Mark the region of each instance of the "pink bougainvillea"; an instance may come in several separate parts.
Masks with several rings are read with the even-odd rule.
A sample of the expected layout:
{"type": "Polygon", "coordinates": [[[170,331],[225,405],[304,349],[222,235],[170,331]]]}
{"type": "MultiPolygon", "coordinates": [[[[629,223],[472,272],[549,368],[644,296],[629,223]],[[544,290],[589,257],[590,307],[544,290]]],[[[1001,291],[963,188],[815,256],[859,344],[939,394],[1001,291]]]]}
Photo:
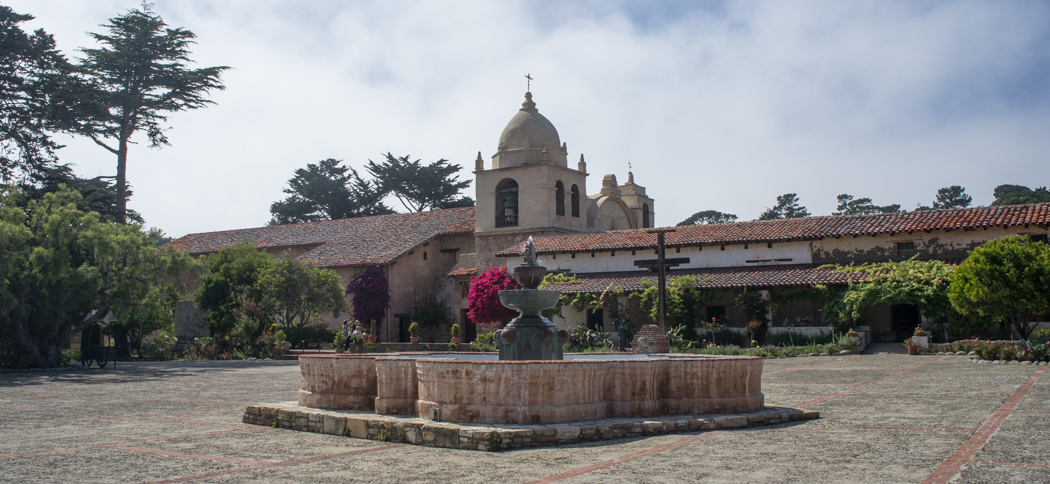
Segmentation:
{"type": "Polygon", "coordinates": [[[508,321],[518,313],[500,304],[498,292],[502,290],[519,289],[520,285],[507,271],[506,267],[491,268],[472,279],[468,299],[468,317],[476,324],[503,323],[508,321]]]}
{"type": "Polygon", "coordinates": [[[353,278],[349,283],[346,290],[347,295],[352,295],[352,312],[355,319],[367,325],[374,320],[377,325],[383,322],[386,311],[390,306],[390,298],[388,282],[379,265],[364,271],[353,278]]]}

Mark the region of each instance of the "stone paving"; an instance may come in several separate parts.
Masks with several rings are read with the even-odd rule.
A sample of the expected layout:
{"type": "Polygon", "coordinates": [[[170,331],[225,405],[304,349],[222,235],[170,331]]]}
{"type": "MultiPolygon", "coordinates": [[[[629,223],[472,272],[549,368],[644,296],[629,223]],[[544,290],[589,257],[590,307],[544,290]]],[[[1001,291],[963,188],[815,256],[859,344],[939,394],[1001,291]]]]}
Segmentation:
{"type": "Polygon", "coordinates": [[[973,364],[965,356],[916,356],[879,354],[765,360],[763,386],[767,404],[818,411],[822,418],[763,427],[650,436],[494,453],[414,446],[242,424],[241,420],[247,405],[294,400],[300,379],[295,361],[122,363],[116,369],[0,372],[0,481],[155,482],[612,482],[1050,482],[1050,379],[1047,366],[973,364]]]}

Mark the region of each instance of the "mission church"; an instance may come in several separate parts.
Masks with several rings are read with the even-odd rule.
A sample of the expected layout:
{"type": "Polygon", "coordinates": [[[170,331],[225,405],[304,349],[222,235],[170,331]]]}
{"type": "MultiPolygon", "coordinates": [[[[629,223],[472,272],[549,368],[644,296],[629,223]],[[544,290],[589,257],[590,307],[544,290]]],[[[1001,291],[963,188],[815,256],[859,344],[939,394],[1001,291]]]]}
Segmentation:
{"type": "MultiPolygon", "coordinates": [[[[408,342],[412,308],[423,301],[435,301],[444,309],[448,321],[464,327],[464,341],[471,341],[477,329],[467,316],[467,295],[471,278],[490,267],[517,265],[524,241],[533,235],[537,252],[549,270],[572,272],[579,281],[557,287],[564,293],[600,293],[611,286],[635,291],[655,282],[655,275],[643,266],[656,253],[656,235],[646,231],[654,226],[655,202],[629,171],[624,185],[613,174],[604,175],[598,192],[587,193],[587,166],[582,153],[574,167],[569,167],[569,151],[553,124],[537,110],[531,92],[525,92],[525,101],[503,130],[488,166],[479,151],[475,164],[476,206],[185,235],[171,244],[197,257],[245,240],[273,255],[288,254],[334,270],[344,284],[368,267],[380,267],[389,281],[391,306],[380,326],[380,342],[408,342]]],[[[697,276],[696,287],[718,290],[719,296],[706,307],[707,314],[742,327],[746,321],[732,306],[736,293],[747,288],[767,296],[799,293],[819,284],[844,284],[858,276],[821,267],[827,264],[919,259],[962,260],[971,249],[991,239],[1023,233],[1045,241],[1050,223],[1050,203],[871,215],[829,216],[674,227],[666,236],[667,255],[678,261],[667,277],[697,276]]],[[[914,306],[874,305],[862,318],[874,340],[895,341],[907,337],[921,320],[914,306]]],[[[782,321],[807,321],[824,326],[819,297],[785,298],[770,315],[775,327],[782,321]]],[[[567,330],[579,324],[615,331],[602,309],[580,313],[567,307],[554,323],[567,330]]],[[[649,317],[633,306],[629,315],[636,325],[649,323],[649,317]]],[[[335,328],[340,317],[325,322],[335,328]]]]}

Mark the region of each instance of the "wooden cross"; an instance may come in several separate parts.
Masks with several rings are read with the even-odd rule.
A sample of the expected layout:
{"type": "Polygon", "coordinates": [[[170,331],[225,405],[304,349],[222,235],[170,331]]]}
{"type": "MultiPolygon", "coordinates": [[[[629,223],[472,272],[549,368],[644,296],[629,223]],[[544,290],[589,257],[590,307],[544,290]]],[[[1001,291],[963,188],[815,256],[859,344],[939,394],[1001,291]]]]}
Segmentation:
{"type": "MultiPolygon", "coordinates": [[[[653,233],[657,234],[657,251],[658,257],[656,265],[658,276],[658,294],[659,298],[658,305],[658,323],[662,332],[666,335],[665,318],[665,301],[667,260],[665,258],[665,249],[664,245],[665,237],[665,233],[675,232],[675,229],[663,228],[659,229],[648,230],[647,233],[653,233]]],[[[675,262],[681,262],[680,260],[675,262]]]]}
{"type": "Polygon", "coordinates": [[[530,74],[526,74],[525,77],[528,79],[527,84],[527,91],[530,91],[531,89],[531,80],[533,80],[533,79],[530,74]]]}

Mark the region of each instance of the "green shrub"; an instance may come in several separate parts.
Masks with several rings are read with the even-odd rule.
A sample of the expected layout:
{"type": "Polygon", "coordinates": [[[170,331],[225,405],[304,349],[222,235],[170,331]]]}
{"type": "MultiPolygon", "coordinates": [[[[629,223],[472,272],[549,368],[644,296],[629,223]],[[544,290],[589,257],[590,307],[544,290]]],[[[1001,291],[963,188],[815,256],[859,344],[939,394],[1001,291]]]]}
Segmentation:
{"type": "Polygon", "coordinates": [[[981,359],[988,360],[999,360],[1000,347],[999,344],[990,342],[978,342],[974,350],[981,359]]]}
{"type": "Polygon", "coordinates": [[[1029,343],[1039,345],[1045,345],[1050,344],[1050,329],[1041,329],[1033,332],[1030,336],[1028,340],[1029,343]]]}
{"type": "Polygon", "coordinates": [[[1011,345],[1003,345],[1000,349],[999,359],[1004,360],[1013,360],[1017,359],[1018,352],[1015,346],[1011,345]]]}
{"type": "Polygon", "coordinates": [[[147,354],[150,358],[162,361],[174,359],[174,348],[177,342],[176,338],[166,331],[162,331],[155,337],[153,341],[147,344],[146,350],[147,354]]]}
{"type": "Polygon", "coordinates": [[[82,355],[80,350],[72,349],[66,349],[62,351],[60,362],[60,366],[69,366],[73,363],[81,360],[82,355]]]}
{"type": "Polygon", "coordinates": [[[333,341],[338,331],[328,327],[322,323],[314,323],[299,327],[295,326],[281,328],[287,335],[286,339],[294,348],[301,348],[304,341],[318,341],[322,342],[333,341]]]}
{"type": "Polygon", "coordinates": [[[1022,342],[1017,345],[1018,351],[1018,359],[1025,361],[1031,361],[1035,362],[1040,361],[1050,361],[1050,343],[1041,343],[1028,341],[1030,342],[1022,342]]]}
{"type": "Polygon", "coordinates": [[[564,345],[564,351],[569,352],[610,351],[612,347],[609,333],[591,330],[582,325],[578,325],[569,335],[568,339],[564,345]]]}

